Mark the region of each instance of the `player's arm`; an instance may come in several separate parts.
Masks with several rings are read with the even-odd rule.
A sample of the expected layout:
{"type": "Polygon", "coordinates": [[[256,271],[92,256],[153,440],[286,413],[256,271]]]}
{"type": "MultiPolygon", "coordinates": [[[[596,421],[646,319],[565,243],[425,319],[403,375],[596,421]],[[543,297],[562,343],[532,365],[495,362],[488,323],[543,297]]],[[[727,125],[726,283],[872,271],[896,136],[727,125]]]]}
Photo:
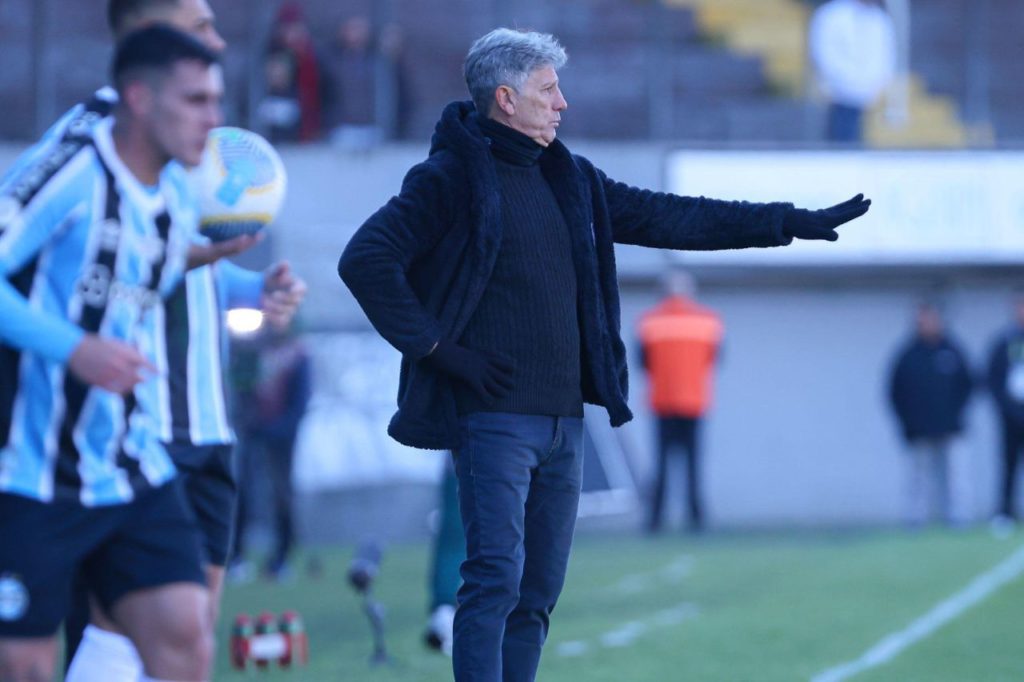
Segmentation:
{"type": "MultiPolygon", "coordinates": [[[[71,371],[84,382],[119,392],[126,391],[144,378],[142,373],[153,368],[135,348],[118,341],[87,334],[67,319],[47,311],[29,301],[10,280],[23,271],[62,230],[71,229],[76,222],[90,219],[91,184],[86,177],[79,181],[75,176],[77,166],[70,164],[53,176],[53,187],[42,186],[24,193],[25,205],[11,193],[0,195],[0,201],[17,208],[3,215],[0,225],[0,341],[9,346],[33,353],[52,361],[66,363],[71,371]]],[[[8,187],[15,187],[20,177],[16,174],[8,187]]],[[[24,166],[25,172],[31,172],[31,166],[24,166]]]]}
{"type": "Polygon", "coordinates": [[[225,293],[225,303],[227,308],[259,308],[264,288],[264,273],[243,268],[228,260],[218,262],[215,268],[215,273],[219,289],[225,293]]]}
{"type": "Polygon", "coordinates": [[[307,289],[306,283],[294,273],[286,260],[276,263],[263,272],[251,271],[226,260],[215,266],[219,289],[225,293],[224,307],[228,309],[237,307],[260,308],[268,322],[279,328],[284,328],[289,325],[306,293],[307,289]]]}
{"type": "Polygon", "coordinates": [[[49,360],[67,364],[70,370],[82,381],[118,393],[126,392],[145,378],[146,373],[155,370],[134,347],[117,340],[86,333],[71,322],[33,307],[10,283],[5,275],[0,278],[0,340],[6,345],[36,354],[49,360]]]}
{"type": "Polygon", "coordinates": [[[35,353],[47,359],[59,362],[66,362],[74,349],[82,340],[84,333],[80,328],[66,320],[43,312],[32,307],[24,297],[13,287],[5,276],[0,279],[0,340],[6,345],[35,353]]]}

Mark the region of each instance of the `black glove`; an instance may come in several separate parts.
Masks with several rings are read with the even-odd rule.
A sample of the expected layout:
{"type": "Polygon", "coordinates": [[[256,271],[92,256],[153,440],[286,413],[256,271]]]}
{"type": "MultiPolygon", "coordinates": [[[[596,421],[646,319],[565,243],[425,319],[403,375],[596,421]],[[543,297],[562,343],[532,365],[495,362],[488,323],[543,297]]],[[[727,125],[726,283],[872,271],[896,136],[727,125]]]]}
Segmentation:
{"type": "Polygon", "coordinates": [[[423,358],[441,371],[463,382],[488,403],[508,395],[513,387],[513,365],[509,360],[498,355],[488,354],[465,348],[443,338],[430,354],[423,358]]]}
{"type": "Polygon", "coordinates": [[[783,221],[783,230],[786,235],[793,238],[835,241],[839,238],[835,228],[866,213],[872,202],[863,198],[863,194],[859,194],[849,200],[826,209],[812,210],[794,208],[789,210],[783,221]]]}

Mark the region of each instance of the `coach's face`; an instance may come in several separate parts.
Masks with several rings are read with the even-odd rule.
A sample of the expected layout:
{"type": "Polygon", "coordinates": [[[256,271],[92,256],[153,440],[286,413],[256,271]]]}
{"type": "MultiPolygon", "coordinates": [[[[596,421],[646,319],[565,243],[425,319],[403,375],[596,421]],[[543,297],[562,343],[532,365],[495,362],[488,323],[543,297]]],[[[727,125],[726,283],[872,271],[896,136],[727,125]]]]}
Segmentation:
{"type": "Polygon", "coordinates": [[[148,130],[163,154],[188,166],[193,166],[199,163],[209,132],[222,123],[221,103],[223,92],[223,80],[219,65],[208,66],[197,60],[179,61],[153,92],[152,107],[145,118],[148,130]]]}
{"type": "Polygon", "coordinates": [[[567,108],[567,103],[560,90],[558,77],[554,68],[550,65],[533,70],[518,92],[502,85],[497,94],[499,107],[506,116],[506,124],[531,138],[540,145],[546,147],[555,139],[562,112],[567,108]]]}

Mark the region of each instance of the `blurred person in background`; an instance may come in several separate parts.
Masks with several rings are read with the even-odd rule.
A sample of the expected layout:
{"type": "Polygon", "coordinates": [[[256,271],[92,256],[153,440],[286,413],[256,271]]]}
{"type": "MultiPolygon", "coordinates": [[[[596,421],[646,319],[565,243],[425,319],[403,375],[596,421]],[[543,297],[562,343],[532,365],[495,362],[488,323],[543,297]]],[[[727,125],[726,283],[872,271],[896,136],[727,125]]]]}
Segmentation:
{"type": "Polygon", "coordinates": [[[295,93],[294,83],[293,64],[291,57],[283,52],[276,52],[267,55],[263,65],[264,73],[264,93],[256,109],[256,125],[271,143],[294,142],[298,141],[301,121],[301,112],[299,103],[295,93]]]}
{"type": "Polygon", "coordinates": [[[1021,450],[1024,446],[1024,289],[1015,292],[1013,298],[1013,319],[1008,328],[999,335],[992,345],[988,363],[988,386],[997,406],[1001,424],[1003,440],[1001,482],[998,498],[999,504],[996,519],[997,524],[1016,523],[1018,516],[1016,502],[1017,479],[1021,450]]]}
{"type": "Polygon", "coordinates": [[[324,72],[323,63],[315,48],[302,7],[298,2],[289,1],[279,6],[264,60],[265,95],[257,106],[256,116],[259,127],[274,142],[309,142],[321,139],[324,132],[323,119],[324,111],[329,106],[330,82],[324,72]]]}
{"type": "Polygon", "coordinates": [[[390,21],[381,28],[379,40],[379,50],[382,60],[381,78],[377,101],[378,123],[387,139],[400,140],[407,140],[414,106],[409,75],[408,59],[405,41],[405,32],[401,25],[390,21]]]}
{"type": "Polygon", "coordinates": [[[821,86],[829,102],[827,116],[826,137],[830,142],[859,144],[863,137],[863,113],[876,102],[891,83],[896,71],[896,47],[895,28],[883,0],[830,0],[814,11],[809,28],[809,53],[821,86]]]}
{"type": "Polygon", "coordinates": [[[889,375],[889,399],[907,447],[906,520],[911,527],[917,527],[929,522],[950,524],[954,519],[949,471],[951,440],[962,431],[964,410],[971,392],[972,380],[967,360],[958,343],[949,335],[939,307],[935,302],[926,301],[917,305],[913,335],[897,352],[889,375]]]}
{"type": "Polygon", "coordinates": [[[618,183],[555,138],[567,103],[556,71],[567,62],[565,51],[552,35],[498,28],[477,40],[468,52],[463,73],[473,102],[452,102],[442,112],[428,158],[408,171],[399,194],[367,219],[352,237],[340,258],[338,271],[377,331],[403,354],[398,408],[387,432],[406,446],[453,451],[467,552],[454,627],[453,666],[457,681],[533,681],[567,567],[582,486],[583,401],[604,406],[614,427],[630,420],[625,352],[619,331],[619,295],[614,260],[614,242],[664,248],[706,250],[787,245],[795,238],[837,240],[837,226],[863,215],[871,204],[860,195],[831,208],[815,211],[795,208],[792,204],[734,202],[653,192],[618,183]]]}
{"type": "MultiPolygon", "coordinates": [[[[299,428],[308,406],[312,391],[311,361],[304,344],[291,325],[271,324],[265,325],[256,360],[255,377],[247,397],[253,401],[246,411],[251,420],[246,426],[244,440],[247,459],[261,458],[268,477],[273,513],[274,543],[263,567],[264,576],[274,580],[284,580],[290,576],[289,558],[295,546],[294,493],[292,478],[295,449],[299,428]]],[[[245,556],[245,534],[255,501],[252,485],[244,485],[240,493],[235,534],[237,561],[233,561],[232,572],[244,574],[245,569],[234,568],[245,556]]]]}
{"type": "Polygon", "coordinates": [[[439,490],[439,511],[437,519],[437,527],[432,548],[430,573],[430,614],[425,639],[426,645],[451,656],[455,610],[457,605],[457,593],[462,581],[458,570],[465,559],[465,538],[460,514],[456,475],[451,456],[445,458],[445,464],[439,490]]]}
{"type": "Polygon", "coordinates": [[[382,142],[382,130],[378,117],[378,97],[384,65],[383,60],[373,44],[370,20],[363,16],[355,16],[344,21],[338,26],[335,49],[330,54],[330,68],[333,85],[332,128],[330,134],[332,144],[345,151],[366,152],[382,142]]]}
{"type": "Polygon", "coordinates": [[[667,298],[642,316],[638,329],[643,365],[648,372],[650,405],[657,421],[657,462],[647,525],[650,533],[661,530],[669,457],[678,449],[685,455],[689,525],[695,531],[701,530],[704,522],[700,477],[699,427],[712,401],[714,370],[724,330],[717,313],[694,302],[696,282],[685,270],[673,269],[663,277],[667,298]]]}

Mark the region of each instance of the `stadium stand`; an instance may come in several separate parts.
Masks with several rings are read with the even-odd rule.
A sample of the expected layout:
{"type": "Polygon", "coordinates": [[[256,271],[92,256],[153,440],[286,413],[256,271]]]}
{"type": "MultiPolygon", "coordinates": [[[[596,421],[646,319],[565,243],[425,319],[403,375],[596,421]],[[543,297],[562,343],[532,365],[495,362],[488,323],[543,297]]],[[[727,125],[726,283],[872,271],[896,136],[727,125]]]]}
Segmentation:
{"type": "MultiPolygon", "coordinates": [[[[459,68],[468,43],[491,27],[501,24],[554,32],[572,54],[565,91],[574,109],[571,136],[598,139],[678,140],[704,144],[816,144],[820,137],[820,112],[807,99],[806,23],[817,0],[543,0],[522,0],[512,3],[465,0],[390,0],[386,2],[310,0],[304,3],[322,45],[328,45],[340,20],[357,13],[370,17],[377,25],[390,21],[403,26],[412,102],[408,133],[413,140],[428,137],[442,105],[465,94],[459,68]]],[[[1021,60],[1024,17],[1017,0],[910,0],[910,40],[909,125],[894,129],[879,110],[868,119],[868,145],[876,147],[954,147],[1013,143],[1024,138],[1024,84],[1014,72],[1021,60]]],[[[103,82],[109,50],[102,13],[74,0],[42,0],[31,3],[7,3],[0,15],[0,30],[6,54],[17,55],[0,76],[0,95],[8,105],[0,124],[0,139],[29,139],[63,110],[103,82]]],[[[277,4],[212,2],[222,31],[233,46],[227,63],[237,121],[244,124],[262,44],[277,4]]]]}

